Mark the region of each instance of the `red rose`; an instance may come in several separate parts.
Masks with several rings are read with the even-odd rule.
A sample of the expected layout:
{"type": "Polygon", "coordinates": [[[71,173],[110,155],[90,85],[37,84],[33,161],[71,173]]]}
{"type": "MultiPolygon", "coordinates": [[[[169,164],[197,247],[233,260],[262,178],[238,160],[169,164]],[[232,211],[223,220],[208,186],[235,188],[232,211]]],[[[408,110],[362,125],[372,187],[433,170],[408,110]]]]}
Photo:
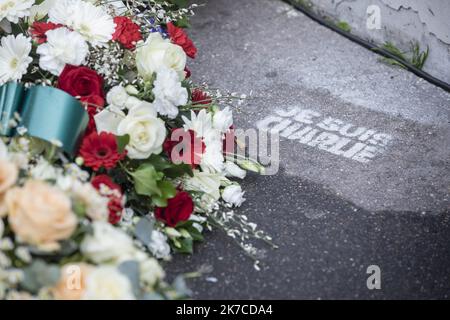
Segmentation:
{"type": "Polygon", "coordinates": [[[122,160],[125,156],[127,152],[119,153],[116,138],[113,134],[103,132],[99,134],[94,132],[84,138],[79,153],[83,157],[85,166],[91,168],[97,172],[100,168],[111,169],[115,167],[118,161],[122,160]]]}
{"type": "Polygon", "coordinates": [[[102,191],[102,186],[107,188],[109,192],[106,196],[108,196],[109,200],[108,206],[109,212],[109,222],[112,224],[117,224],[121,220],[123,208],[122,194],[122,190],[120,186],[114,183],[108,175],[99,175],[94,177],[91,183],[97,190],[102,191]]]}
{"type": "Polygon", "coordinates": [[[180,191],[174,198],[168,200],[168,206],[165,208],[155,207],[155,217],[160,220],[164,222],[171,227],[175,227],[179,222],[183,221],[187,221],[190,217],[194,209],[194,204],[192,199],[187,192],[180,191]]]}
{"type": "Polygon", "coordinates": [[[47,40],[46,32],[52,30],[62,27],[63,25],[59,24],[55,24],[51,22],[34,22],[31,27],[30,30],[33,40],[37,42],[38,44],[42,44],[46,42],[47,40]]]}
{"type": "Polygon", "coordinates": [[[116,25],[115,33],[113,35],[113,40],[118,42],[122,44],[125,48],[130,50],[134,50],[136,46],[136,43],[143,39],[140,31],[140,27],[136,24],[128,17],[119,16],[114,18],[114,21],[116,25]]]}
{"type": "Polygon", "coordinates": [[[164,150],[172,162],[181,163],[189,164],[192,168],[196,169],[201,162],[202,154],[206,151],[206,146],[202,139],[197,138],[195,132],[192,130],[187,131],[187,132],[182,129],[173,129],[170,136],[166,140],[163,145],[164,150]],[[190,153],[185,155],[185,152],[190,153]],[[176,146],[178,149],[174,150],[176,146]]]}
{"type": "Polygon", "coordinates": [[[193,90],[191,94],[192,103],[193,105],[197,105],[201,104],[208,105],[212,103],[212,100],[210,96],[206,93],[200,89],[197,88],[193,90]]]}
{"type": "Polygon", "coordinates": [[[178,28],[171,22],[167,24],[167,31],[173,43],[178,45],[182,47],[186,54],[188,56],[193,59],[194,59],[197,53],[197,49],[192,41],[185,32],[182,28],[178,28]]]}
{"type": "Polygon", "coordinates": [[[90,68],[82,66],[78,67],[67,64],[59,77],[58,84],[58,88],[77,98],[81,101],[90,104],[101,104],[98,106],[103,107],[104,103],[103,78],[90,68]]]}

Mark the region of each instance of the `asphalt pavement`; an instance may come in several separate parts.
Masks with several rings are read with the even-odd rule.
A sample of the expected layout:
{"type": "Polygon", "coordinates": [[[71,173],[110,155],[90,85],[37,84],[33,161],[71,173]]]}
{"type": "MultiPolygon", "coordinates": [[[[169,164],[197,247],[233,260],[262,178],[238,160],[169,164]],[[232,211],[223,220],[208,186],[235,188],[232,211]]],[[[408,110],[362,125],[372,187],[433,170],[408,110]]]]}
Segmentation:
{"type": "Polygon", "coordinates": [[[189,281],[196,299],[426,299],[450,298],[450,94],[401,69],[385,65],[379,61],[379,56],[322,27],[278,0],[212,0],[199,9],[193,20],[192,36],[199,48],[199,57],[190,65],[195,81],[249,96],[248,102],[235,110],[235,120],[240,128],[280,133],[278,174],[268,176],[250,175],[243,183],[247,201],[239,210],[271,235],[280,248],[276,250],[267,248],[261,271],[254,271],[253,264],[228,237],[217,231],[207,234],[207,242],[197,246],[193,257],[177,256],[168,266],[170,274],[193,271],[208,265],[212,270],[208,276],[189,281]],[[374,265],[381,269],[381,289],[369,290],[367,286],[367,268],[374,265]]]}

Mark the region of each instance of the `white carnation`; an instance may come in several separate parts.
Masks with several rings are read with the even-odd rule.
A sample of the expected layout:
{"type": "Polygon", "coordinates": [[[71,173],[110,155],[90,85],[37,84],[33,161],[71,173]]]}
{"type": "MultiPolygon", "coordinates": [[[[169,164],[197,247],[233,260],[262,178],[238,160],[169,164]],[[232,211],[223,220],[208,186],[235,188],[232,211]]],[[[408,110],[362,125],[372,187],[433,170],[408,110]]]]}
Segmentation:
{"type": "Polygon", "coordinates": [[[167,259],[170,255],[170,246],[169,246],[167,237],[162,233],[156,230],[152,231],[150,244],[148,246],[150,250],[155,257],[159,259],[167,259]]]}
{"type": "Polygon", "coordinates": [[[153,92],[155,97],[154,105],[159,114],[167,116],[171,119],[175,119],[179,112],[178,106],[186,105],[188,101],[188,93],[186,88],[182,87],[178,74],[173,69],[161,68],[157,73],[156,79],[154,83],[154,88],[153,92]]]}
{"type": "Polygon", "coordinates": [[[84,63],[89,50],[88,46],[81,35],[66,28],[58,28],[46,32],[47,42],[38,47],[37,52],[40,56],[39,64],[41,68],[48,71],[57,76],[59,76],[63,70],[66,64],[78,66],[84,63]]]}

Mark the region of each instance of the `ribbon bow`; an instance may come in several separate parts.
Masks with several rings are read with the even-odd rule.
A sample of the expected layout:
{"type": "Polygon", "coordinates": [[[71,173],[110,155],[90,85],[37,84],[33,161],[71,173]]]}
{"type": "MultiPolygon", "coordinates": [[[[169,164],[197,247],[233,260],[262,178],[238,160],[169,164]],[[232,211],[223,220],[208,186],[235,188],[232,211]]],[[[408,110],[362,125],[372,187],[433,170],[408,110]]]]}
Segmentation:
{"type": "Polygon", "coordinates": [[[16,134],[16,130],[11,124],[18,114],[21,120],[19,126],[26,128],[29,135],[35,137],[45,140],[52,143],[59,142],[63,150],[72,156],[76,155],[80,143],[89,121],[89,115],[78,100],[65,92],[53,87],[43,86],[34,86],[28,89],[19,83],[11,82],[0,87],[0,135],[8,136],[12,136],[16,134]]]}

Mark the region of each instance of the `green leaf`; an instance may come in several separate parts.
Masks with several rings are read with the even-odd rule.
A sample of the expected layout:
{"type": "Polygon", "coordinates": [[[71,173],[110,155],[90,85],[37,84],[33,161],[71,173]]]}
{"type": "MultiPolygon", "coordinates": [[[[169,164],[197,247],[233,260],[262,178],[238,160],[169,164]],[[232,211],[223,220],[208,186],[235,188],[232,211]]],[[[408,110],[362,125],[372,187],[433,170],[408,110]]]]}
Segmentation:
{"type": "Polygon", "coordinates": [[[180,244],[182,246],[178,247],[174,246],[173,248],[175,252],[180,253],[189,254],[193,254],[193,239],[191,238],[178,238],[177,240],[180,244]]]}
{"type": "Polygon", "coordinates": [[[150,220],[147,218],[141,218],[137,224],[134,231],[135,236],[140,240],[143,244],[148,245],[151,243],[151,237],[154,227],[154,222],[150,220]]]}
{"type": "Polygon", "coordinates": [[[163,197],[153,196],[152,199],[152,203],[157,207],[164,208],[168,206],[168,199],[163,197]]]}
{"type": "Polygon", "coordinates": [[[155,195],[162,196],[161,191],[158,186],[158,181],[162,180],[164,176],[163,173],[157,172],[154,166],[148,163],[144,163],[134,172],[130,173],[134,180],[135,188],[136,192],[140,195],[152,196],[155,195]]]}
{"type": "Polygon", "coordinates": [[[176,165],[172,165],[171,167],[164,170],[164,174],[168,177],[173,179],[184,176],[186,174],[192,177],[193,177],[193,171],[191,166],[187,164],[180,164],[176,165]]]}
{"type": "Polygon", "coordinates": [[[173,184],[171,182],[162,180],[164,181],[158,181],[158,186],[160,190],[163,197],[167,199],[170,199],[175,197],[177,193],[177,191],[173,184]]]}
{"type": "Polygon", "coordinates": [[[43,260],[35,260],[30,266],[24,269],[24,277],[21,283],[21,286],[32,293],[37,293],[41,288],[46,287],[50,287],[54,285],[59,281],[60,275],[60,270],[58,266],[54,265],[50,265],[46,264],[43,260]]]}
{"type": "Polygon", "coordinates": [[[119,153],[123,153],[126,147],[129,143],[130,141],[130,137],[129,135],[126,135],[122,136],[116,136],[117,145],[118,147],[118,151],[119,153]]]}

